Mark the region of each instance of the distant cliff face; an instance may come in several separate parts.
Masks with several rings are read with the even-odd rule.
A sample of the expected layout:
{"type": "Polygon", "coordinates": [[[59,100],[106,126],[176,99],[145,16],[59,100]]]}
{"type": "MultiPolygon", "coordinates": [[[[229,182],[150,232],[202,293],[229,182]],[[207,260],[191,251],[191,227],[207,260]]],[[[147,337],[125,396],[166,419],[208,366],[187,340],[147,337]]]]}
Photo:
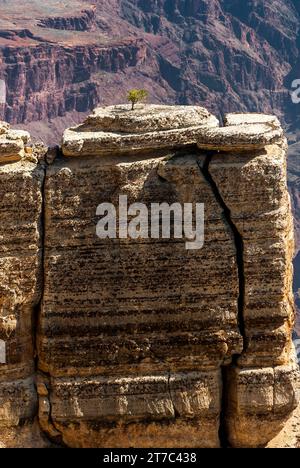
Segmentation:
{"type": "Polygon", "coordinates": [[[35,47],[17,47],[12,49],[8,47],[0,49],[0,59],[5,72],[5,78],[7,82],[7,102],[4,112],[4,118],[11,123],[28,123],[32,121],[45,120],[63,116],[70,111],[86,112],[95,106],[98,100],[97,84],[93,80],[93,75],[99,72],[106,73],[120,73],[125,72],[126,68],[136,66],[143,57],[146,46],[138,40],[130,40],[108,47],[92,45],[67,48],[60,45],[40,44],[35,47]]]}
{"type": "MultiPolygon", "coordinates": [[[[5,106],[0,104],[0,117],[12,123],[30,125],[31,122],[48,122],[63,117],[65,125],[76,117],[77,113],[85,113],[94,108],[97,103],[124,100],[128,87],[138,87],[141,80],[145,82],[144,87],[151,89],[154,101],[167,101],[174,94],[159,76],[159,64],[142,32],[138,35],[130,24],[119,18],[119,8],[115,1],[108,5],[96,5],[81,1],[72,2],[69,9],[66,2],[49,1],[46,8],[39,2],[24,2],[21,9],[18,1],[14,0],[8,4],[2,0],[0,3],[5,19],[0,20],[0,79],[5,80],[7,96],[5,106]]],[[[43,124],[41,124],[36,134],[39,138],[43,137],[43,124]]],[[[49,143],[53,143],[53,132],[49,143]]],[[[55,122],[52,126],[55,132],[55,122]]]]}
{"type": "Polygon", "coordinates": [[[72,2],[72,8],[67,8],[64,2],[49,1],[46,8],[37,2],[29,2],[21,9],[16,0],[8,3],[0,1],[6,19],[0,21],[0,77],[7,81],[8,98],[6,109],[2,117],[15,123],[52,119],[76,111],[85,112],[100,102],[107,104],[123,100],[128,87],[140,86],[149,88],[152,102],[204,104],[217,114],[228,111],[254,111],[275,112],[281,115],[289,108],[289,97],[285,81],[290,73],[296,73],[298,57],[299,6],[297,2],[277,0],[271,3],[265,0],[244,2],[242,7],[239,1],[178,0],[174,1],[164,0],[153,2],[133,0],[121,0],[88,2],[80,1],[72,2]]]}
{"type": "Polygon", "coordinates": [[[121,1],[121,14],[131,23],[147,32],[166,39],[166,43],[159,46],[161,69],[163,75],[176,92],[176,97],[179,102],[205,102],[208,107],[216,112],[223,111],[268,111],[272,110],[282,111],[287,96],[283,86],[283,82],[299,54],[296,42],[299,19],[292,3],[283,1],[272,2],[272,7],[268,1],[250,2],[227,1],[212,0],[184,0],[151,2],[134,0],[121,1]]]}
{"type": "Polygon", "coordinates": [[[7,124],[0,123],[0,250],[1,254],[0,353],[0,445],[4,447],[62,445],[72,447],[263,447],[276,436],[289,418],[298,401],[299,372],[291,337],[294,320],[292,285],[293,228],[286,179],[286,141],[276,116],[256,114],[228,114],[223,127],[204,107],[139,106],[132,112],[129,105],[98,109],[79,126],[65,131],[61,151],[55,159],[49,152],[44,159],[36,147],[30,147],[28,133],[10,130],[7,124]],[[195,248],[187,250],[186,243],[196,240],[186,231],[185,218],[174,218],[169,237],[153,236],[149,225],[145,235],[145,218],[133,237],[120,234],[134,214],[130,213],[126,223],[120,219],[120,195],[127,196],[126,208],[152,210],[152,203],[204,205],[204,240],[195,248]],[[118,209],[114,235],[99,237],[97,230],[101,214],[97,209],[104,202],[118,209]],[[172,236],[178,226],[185,236],[172,236]]]}

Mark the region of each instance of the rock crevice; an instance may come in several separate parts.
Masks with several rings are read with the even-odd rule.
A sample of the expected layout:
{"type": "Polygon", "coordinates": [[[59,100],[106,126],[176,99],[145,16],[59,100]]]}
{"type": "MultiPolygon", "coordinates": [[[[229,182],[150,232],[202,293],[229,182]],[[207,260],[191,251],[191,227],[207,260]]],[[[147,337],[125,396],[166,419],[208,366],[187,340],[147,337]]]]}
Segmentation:
{"type": "Polygon", "coordinates": [[[220,425],[219,430],[220,446],[225,448],[230,446],[229,437],[227,428],[228,392],[228,385],[227,383],[229,368],[237,365],[238,359],[247,346],[247,340],[245,330],[244,310],[245,302],[245,285],[244,262],[244,244],[243,239],[232,219],[230,210],[226,205],[210,172],[209,167],[215,152],[212,151],[207,154],[203,164],[198,162],[199,168],[202,173],[209,184],[216,199],[223,211],[226,221],[230,227],[234,241],[236,250],[236,261],[238,272],[238,279],[239,291],[237,305],[238,315],[237,315],[239,331],[243,340],[243,348],[240,354],[232,355],[232,359],[231,363],[224,364],[221,369],[222,385],[222,400],[220,416],[220,425]]]}
{"type": "Polygon", "coordinates": [[[210,172],[209,166],[215,153],[211,152],[206,158],[202,167],[199,165],[206,179],[209,183],[218,202],[223,211],[226,220],[231,230],[233,236],[236,249],[236,262],[238,270],[238,282],[239,286],[238,303],[238,325],[240,333],[243,338],[243,350],[245,350],[247,344],[246,340],[244,315],[245,297],[245,285],[244,262],[244,242],[242,237],[231,217],[231,213],[222,197],[217,185],[210,172]]]}

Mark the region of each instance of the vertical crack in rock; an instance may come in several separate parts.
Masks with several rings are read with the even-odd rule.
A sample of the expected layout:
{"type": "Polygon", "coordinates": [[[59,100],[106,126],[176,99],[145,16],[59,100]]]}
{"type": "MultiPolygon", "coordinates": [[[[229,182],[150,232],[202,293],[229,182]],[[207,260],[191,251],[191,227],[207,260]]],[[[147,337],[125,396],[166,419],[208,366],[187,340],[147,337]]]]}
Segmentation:
{"type": "Polygon", "coordinates": [[[38,386],[39,416],[38,421],[41,429],[43,433],[47,438],[50,442],[52,446],[67,448],[63,440],[63,436],[61,432],[60,432],[52,418],[51,388],[51,375],[47,373],[38,370],[38,386]]]}
{"type": "Polygon", "coordinates": [[[43,173],[44,175],[41,187],[41,198],[40,233],[40,252],[41,260],[40,274],[41,282],[40,286],[41,292],[40,299],[35,308],[32,321],[34,359],[36,382],[37,400],[38,402],[36,418],[43,435],[52,445],[54,444],[63,447],[62,436],[55,426],[52,419],[51,412],[50,383],[50,374],[46,375],[39,370],[38,342],[38,335],[39,321],[44,293],[45,277],[45,190],[47,171],[47,165],[43,163],[43,173]],[[41,414],[47,417],[46,429],[44,419],[44,425],[41,419],[41,414]],[[47,389],[47,392],[41,391],[41,388],[47,389]],[[44,383],[48,382],[48,386],[44,383]]]}
{"type": "MultiPolygon", "coordinates": [[[[167,390],[170,400],[171,406],[172,404],[172,409],[174,414],[174,418],[180,417],[180,415],[176,407],[175,403],[173,399],[171,388],[171,379],[172,371],[170,367],[167,371],[167,390]]],[[[162,364],[163,367],[165,367],[167,363],[166,362],[166,361],[157,355],[156,354],[153,350],[151,350],[152,356],[153,358],[162,364]]]]}
{"type": "Polygon", "coordinates": [[[211,187],[216,199],[223,211],[224,215],[233,235],[236,251],[236,257],[238,272],[239,291],[238,302],[238,326],[243,339],[243,350],[247,348],[246,339],[244,317],[245,289],[244,259],[244,243],[243,239],[231,217],[231,212],[225,203],[215,182],[209,170],[210,163],[215,152],[208,152],[202,168],[198,160],[198,165],[200,170],[211,187]]]}
{"type": "Polygon", "coordinates": [[[34,308],[34,312],[32,321],[34,354],[35,372],[37,375],[38,367],[38,348],[37,343],[38,325],[42,302],[43,298],[44,290],[44,285],[45,281],[44,277],[45,273],[45,264],[44,266],[45,256],[44,252],[45,250],[45,192],[46,172],[46,168],[44,165],[43,170],[43,180],[41,186],[41,209],[39,230],[40,232],[40,260],[41,264],[40,269],[40,288],[41,292],[39,301],[34,308]]]}
{"type": "MultiPolygon", "coordinates": [[[[238,314],[237,318],[238,322],[238,327],[243,340],[243,353],[247,347],[247,342],[245,330],[244,312],[245,296],[245,284],[244,261],[244,242],[242,237],[231,217],[231,210],[228,208],[223,199],[217,185],[210,172],[209,167],[213,157],[217,153],[212,151],[207,153],[202,167],[198,159],[197,163],[200,171],[208,182],[219,205],[222,208],[224,216],[231,230],[233,237],[236,250],[236,258],[238,273],[238,284],[239,288],[238,303],[238,314]]],[[[222,397],[221,399],[222,403],[220,417],[219,437],[221,446],[224,448],[229,446],[228,439],[226,418],[228,398],[228,392],[227,377],[229,368],[236,365],[240,355],[233,355],[231,364],[222,366],[221,370],[222,384],[222,397]]]]}
{"type": "Polygon", "coordinates": [[[227,448],[230,446],[228,438],[228,435],[226,419],[227,414],[228,396],[227,378],[228,372],[228,366],[221,366],[221,410],[220,414],[219,433],[220,448],[227,448]]]}
{"type": "Polygon", "coordinates": [[[168,373],[168,379],[167,386],[169,395],[173,410],[174,414],[174,418],[176,419],[176,418],[180,417],[180,415],[177,409],[174,401],[173,400],[173,399],[170,382],[171,378],[171,370],[169,370],[168,373]]]}
{"type": "Polygon", "coordinates": [[[46,167],[42,162],[43,166],[43,180],[41,186],[41,209],[39,229],[40,237],[40,260],[41,264],[40,269],[40,288],[41,292],[39,301],[36,305],[33,312],[32,325],[33,341],[34,363],[36,384],[37,400],[37,411],[36,418],[43,435],[45,437],[49,440],[49,435],[47,434],[42,426],[40,419],[40,409],[41,404],[39,392],[38,373],[38,369],[39,365],[38,360],[38,347],[37,343],[38,337],[38,327],[41,310],[44,291],[44,285],[45,281],[44,277],[45,273],[45,264],[44,266],[45,256],[44,252],[45,248],[45,193],[46,171],[46,167]]]}

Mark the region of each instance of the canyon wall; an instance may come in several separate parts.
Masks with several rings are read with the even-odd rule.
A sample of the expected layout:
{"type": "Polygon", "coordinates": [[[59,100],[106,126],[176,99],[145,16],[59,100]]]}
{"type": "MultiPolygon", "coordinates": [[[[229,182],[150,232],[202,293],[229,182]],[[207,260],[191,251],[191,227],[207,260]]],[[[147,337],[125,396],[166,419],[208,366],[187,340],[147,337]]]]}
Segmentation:
{"type": "MultiPolygon", "coordinates": [[[[10,130],[7,124],[0,125],[1,228],[0,417],[0,442],[2,446],[135,447],[258,447],[267,445],[285,425],[298,403],[299,373],[291,338],[294,321],[292,286],[293,227],[286,178],[286,141],[278,120],[272,116],[257,114],[231,114],[226,116],[224,128],[206,109],[194,107],[140,106],[133,112],[126,106],[98,109],[80,125],[65,131],[61,149],[56,156],[30,145],[28,133],[10,130]],[[111,203],[118,207],[120,195],[127,196],[127,204],[142,203],[150,210],[153,203],[204,204],[204,244],[187,250],[189,236],[164,238],[138,235],[131,239],[121,234],[123,225],[118,217],[115,238],[99,238],[96,234],[98,204],[111,203]]],[[[173,219],[171,233],[178,227],[173,219]]]]}
{"type": "Polygon", "coordinates": [[[97,81],[92,77],[99,72],[122,73],[128,67],[135,67],[143,60],[146,54],[146,47],[142,40],[126,40],[118,44],[107,46],[98,46],[94,45],[71,47],[47,44],[40,44],[34,47],[6,47],[0,48],[0,62],[5,72],[6,90],[6,106],[2,110],[4,119],[15,124],[50,119],[63,116],[70,111],[85,112],[95,107],[98,101],[97,81]]]}
{"type": "Polygon", "coordinates": [[[34,420],[38,406],[35,382],[36,377],[35,366],[35,319],[39,302],[42,294],[42,260],[43,250],[42,227],[42,189],[44,178],[44,169],[36,161],[29,144],[29,133],[9,130],[7,125],[0,124],[0,176],[1,180],[0,237],[0,265],[1,288],[0,301],[1,312],[0,317],[1,363],[0,368],[0,446],[27,445],[39,445],[40,438],[37,424],[34,420]]]}

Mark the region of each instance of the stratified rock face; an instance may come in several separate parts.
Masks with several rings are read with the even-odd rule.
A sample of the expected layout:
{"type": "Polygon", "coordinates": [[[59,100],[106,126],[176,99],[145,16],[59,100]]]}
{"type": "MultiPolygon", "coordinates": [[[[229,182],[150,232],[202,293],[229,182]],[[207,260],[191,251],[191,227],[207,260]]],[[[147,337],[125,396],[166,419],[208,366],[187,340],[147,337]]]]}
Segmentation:
{"type": "Polygon", "coordinates": [[[38,21],[38,26],[46,28],[64,30],[81,31],[87,31],[91,30],[94,25],[95,27],[95,7],[93,4],[89,9],[83,10],[77,13],[77,15],[71,16],[58,16],[42,18],[38,21]]]}
{"type": "Polygon", "coordinates": [[[110,153],[152,149],[174,148],[195,143],[203,126],[205,135],[209,128],[219,126],[218,120],[205,109],[200,107],[186,106],[159,106],[153,105],[146,107],[147,111],[142,107],[132,112],[131,106],[115,106],[98,109],[86,120],[85,124],[65,131],[62,144],[64,156],[79,156],[106,155],[110,153]]]}
{"type": "Polygon", "coordinates": [[[35,310],[40,300],[42,292],[42,245],[41,228],[43,169],[27,159],[33,159],[29,152],[26,156],[22,138],[11,139],[12,133],[6,127],[6,133],[0,136],[0,151],[1,157],[0,178],[0,334],[0,441],[2,446],[38,446],[41,442],[36,426],[32,423],[37,411],[37,395],[34,384],[35,378],[34,351],[35,346],[34,325],[35,310]],[[11,152],[7,142],[18,144],[19,152],[11,152]],[[8,153],[3,152],[5,147],[8,153]]]}
{"type": "MultiPolygon", "coordinates": [[[[47,167],[42,194],[35,189],[39,176],[32,177],[30,201],[43,198],[43,269],[37,270],[34,279],[37,292],[29,301],[28,310],[37,304],[43,277],[43,293],[36,336],[32,322],[22,323],[24,314],[16,317],[16,328],[21,330],[11,348],[14,353],[28,340],[36,341],[37,365],[20,380],[14,368],[9,378],[3,373],[5,392],[12,385],[31,404],[21,406],[25,420],[34,417],[39,430],[51,440],[72,447],[218,447],[225,443],[235,447],[263,447],[279,432],[297,404],[296,389],[299,379],[291,338],[294,316],[292,297],[293,230],[289,198],[286,186],[286,143],[279,122],[272,116],[234,114],[226,117],[226,127],[219,127],[217,120],[203,108],[185,107],[139,106],[133,113],[127,106],[97,110],[80,126],[66,131],[63,138],[63,154],[47,167]],[[126,195],[126,208],[136,202],[135,209],[141,209],[141,203],[151,211],[152,203],[185,204],[204,204],[204,243],[187,250],[188,234],[181,238],[152,238],[148,229],[148,236],[131,238],[122,233],[128,221],[122,220],[118,207],[126,195]],[[112,203],[117,209],[116,238],[99,238],[95,233],[101,216],[96,208],[103,203],[112,203]],[[32,382],[35,373],[39,404],[35,405],[36,394],[32,382]]],[[[15,173],[27,174],[28,161],[5,165],[3,171],[11,176],[10,190],[14,190],[15,173]]],[[[18,407],[2,420],[9,426],[1,435],[4,445],[12,445],[7,435],[11,427],[18,426],[19,418],[18,407]]],[[[38,260],[39,237],[32,236],[30,244],[38,260]]],[[[31,277],[22,263],[17,269],[19,276],[31,277]]],[[[13,212],[8,219],[15,226],[19,217],[13,212]]],[[[3,270],[8,285],[11,281],[7,265],[3,270]]],[[[39,202],[34,205],[38,216],[42,215],[42,208],[39,202]]],[[[31,164],[33,174],[42,170],[31,164]]],[[[20,246],[26,250],[26,236],[20,246]]],[[[9,130],[1,123],[4,134],[9,130]]]]}
{"type": "Polygon", "coordinates": [[[194,152],[182,153],[168,161],[174,152],[159,154],[155,149],[145,157],[129,157],[60,161],[49,169],[46,182],[46,201],[45,288],[39,334],[39,361],[41,370],[50,375],[52,420],[61,433],[66,444],[72,446],[198,446],[217,446],[221,397],[220,364],[242,350],[237,321],[237,271],[232,236],[214,196],[197,165],[198,157],[194,152]],[[190,202],[198,200],[206,203],[207,229],[211,232],[205,249],[186,252],[184,241],[120,240],[99,240],[95,235],[95,215],[98,204],[107,201],[117,204],[119,194],[128,195],[128,203],[141,202],[190,202]]]}
{"type": "MultiPolygon", "coordinates": [[[[205,105],[219,116],[226,112],[262,112],[275,113],[292,126],[288,132],[297,134],[299,126],[299,107],[291,100],[292,81],[299,78],[299,60],[300,0],[260,0],[243,2],[236,0],[51,0],[44,2],[37,0],[0,0],[0,80],[5,80],[6,104],[0,103],[0,118],[15,124],[24,125],[32,134],[50,145],[58,143],[63,129],[81,122],[85,114],[98,105],[107,105],[123,102],[129,88],[144,88],[149,91],[151,102],[205,105]]],[[[294,180],[290,185],[294,208],[296,235],[300,239],[299,180],[294,180]]],[[[294,179],[299,170],[297,160],[290,163],[290,177],[294,179]]],[[[294,290],[300,318],[299,281],[296,277],[294,290]]],[[[299,270],[299,260],[296,256],[295,267],[299,270]]]]}
{"type": "Polygon", "coordinates": [[[11,130],[8,124],[4,122],[0,122],[0,164],[4,163],[15,162],[22,160],[26,157],[26,152],[29,152],[28,147],[30,136],[28,132],[20,130],[11,130]]]}
{"type": "Polygon", "coordinates": [[[245,154],[228,153],[225,158],[222,154],[213,156],[210,166],[210,171],[224,202],[230,211],[231,218],[239,233],[240,248],[243,252],[243,326],[245,339],[243,353],[237,360],[238,366],[230,370],[227,379],[229,398],[228,418],[226,422],[230,442],[234,446],[257,446],[274,435],[274,422],[294,406],[294,392],[293,385],[298,371],[292,359],[290,335],[293,322],[293,299],[291,294],[292,264],[294,246],[293,231],[289,197],[286,188],[286,165],[284,148],[272,144],[254,155],[249,152],[245,154]]]}
{"type": "Polygon", "coordinates": [[[6,107],[0,106],[0,116],[12,123],[30,122],[64,116],[68,112],[87,112],[96,105],[99,99],[96,81],[91,77],[95,74],[112,72],[119,73],[125,70],[125,68],[138,65],[145,51],[145,45],[139,39],[125,40],[120,44],[117,40],[112,46],[92,44],[88,46],[77,45],[67,52],[65,47],[59,44],[54,46],[47,43],[35,44],[33,48],[29,46],[10,49],[1,46],[1,36],[0,38],[0,55],[1,67],[5,69],[7,93],[6,107]]]}
{"type": "Polygon", "coordinates": [[[45,286],[38,341],[40,370],[46,374],[52,422],[68,446],[219,446],[219,428],[225,431],[232,446],[264,445],[274,436],[295,405],[295,381],[297,377],[290,337],[293,318],[291,287],[292,229],[289,200],[286,188],[285,144],[279,124],[272,116],[228,115],[226,128],[219,128],[215,120],[201,109],[187,108],[182,122],[182,108],[141,108],[131,113],[128,108],[98,109],[82,126],[64,132],[63,150],[68,158],[57,160],[47,171],[45,190],[46,209],[45,286]],[[118,203],[119,195],[127,195],[129,204],[141,201],[150,207],[151,202],[205,203],[205,243],[202,249],[186,251],[184,240],[98,239],[95,235],[97,206],[104,202],[118,203]],[[222,153],[206,153],[206,145],[216,151],[222,140],[222,153]],[[227,410],[222,408],[227,396],[227,410]]]}

